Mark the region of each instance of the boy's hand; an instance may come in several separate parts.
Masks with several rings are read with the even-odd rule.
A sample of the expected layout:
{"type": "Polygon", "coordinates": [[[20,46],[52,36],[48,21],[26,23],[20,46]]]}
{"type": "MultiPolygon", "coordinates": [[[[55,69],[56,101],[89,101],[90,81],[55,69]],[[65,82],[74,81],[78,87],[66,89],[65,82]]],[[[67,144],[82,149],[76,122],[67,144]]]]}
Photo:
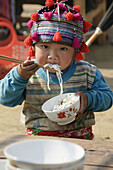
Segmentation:
{"type": "Polygon", "coordinates": [[[77,92],[76,95],[76,96],[80,96],[80,108],[77,112],[76,120],[79,120],[82,116],[84,111],[86,110],[88,102],[87,95],[85,93],[81,92],[77,92]]]}
{"type": "Polygon", "coordinates": [[[27,60],[22,63],[23,64],[18,65],[18,69],[17,69],[19,74],[23,77],[23,78],[28,79],[39,69],[39,65],[30,59],[30,57],[27,57],[27,60]]]}

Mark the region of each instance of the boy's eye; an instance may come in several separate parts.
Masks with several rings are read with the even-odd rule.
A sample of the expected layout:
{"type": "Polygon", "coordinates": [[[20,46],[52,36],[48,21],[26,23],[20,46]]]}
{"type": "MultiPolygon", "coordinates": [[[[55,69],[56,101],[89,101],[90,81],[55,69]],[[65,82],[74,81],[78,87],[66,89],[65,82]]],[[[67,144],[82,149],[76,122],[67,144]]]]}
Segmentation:
{"type": "Polygon", "coordinates": [[[60,48],[61,51],[66,51],[68,49],[65,47],[60,48]]]}
{"type": "Polygon", "coordinates": [[[48,49],[48,47],[49,46],[45,45],[40,46],[44,49],[48,49]]]}

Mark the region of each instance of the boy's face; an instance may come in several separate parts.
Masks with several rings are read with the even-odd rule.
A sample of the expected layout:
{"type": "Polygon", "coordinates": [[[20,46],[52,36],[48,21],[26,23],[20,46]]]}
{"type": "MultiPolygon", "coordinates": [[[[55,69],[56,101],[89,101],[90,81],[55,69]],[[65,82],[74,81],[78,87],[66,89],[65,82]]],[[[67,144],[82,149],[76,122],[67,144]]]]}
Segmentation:
{"type": "Polygon", "coordinates": [[[71,63],[74,53],[74,48],[64,45],[52,43],[39,43],[35,44],[35,56],[37,61],[39,65],[44,65],[48,63],[53,64],[57,64],[61,66],[61,70],[63,70],[68,67],[71,63]]]}

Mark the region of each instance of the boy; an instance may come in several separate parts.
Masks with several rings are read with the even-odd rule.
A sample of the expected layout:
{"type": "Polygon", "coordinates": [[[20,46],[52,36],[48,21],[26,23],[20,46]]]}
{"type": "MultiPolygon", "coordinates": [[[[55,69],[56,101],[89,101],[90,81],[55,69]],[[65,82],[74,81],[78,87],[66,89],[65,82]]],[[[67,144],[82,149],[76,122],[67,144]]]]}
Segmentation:
{"type": "Polygon", "coordinates": [[[52,0],[46,0],[46,6],[42,8],[37,12],[31,15],[31,19],[27,24],[31,29],[31,33],[25,41],[25,44],[30,47],[27,60],[13,69],[7,74],[5,78],[0,81],[0,103],[4,105],[12,107],[21,104],[24,100],[24,105],[22,111],[22,120],[25,125],[27,129],[27,134],[43,135],[52,136],[72,137],[86,139],[93,139],[92,127],[95,123],[94,112],[99,111],[103,111],[108,109],[112,106],[113,102],[113,93],[108,86],[99,70],[94,66],[86,62],[81,60],[82,58],[81,52],[88,52],[88,49],[83,40],[83,33],[87,32],[87,31],[91,24],[83,20],[83,19],[80,13],[80,7],[76,6],[72,8],[62,2],[57,1],[56,5],[52,0]],[[63,87],[63,93],[69,93],[74,92],[78,95],[80,95],[80,107],[76,120],[69,124],[61,126],[54,122],[48,119],[41,109],[42,104],[50,98],[59,94],[60,94],[60,88],[58,79],[55,72],[51,71],[49,74],[50,91],[47,86],[47,76],[46,69],[41,68],[39,67],[49,63],[50,64],[59,64],[62,73],[63,87]],[[33,56],[35,52],[35,60],[31,60],[29,56],[33,56]]]}

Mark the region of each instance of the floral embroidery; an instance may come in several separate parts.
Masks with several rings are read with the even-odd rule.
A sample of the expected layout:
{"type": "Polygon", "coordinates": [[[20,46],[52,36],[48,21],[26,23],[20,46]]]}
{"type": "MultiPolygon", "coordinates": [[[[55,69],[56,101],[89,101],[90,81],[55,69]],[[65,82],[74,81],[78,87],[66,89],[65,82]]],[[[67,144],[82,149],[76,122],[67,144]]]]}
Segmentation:
{"type": "Polygon", "coordinates": [[[65,112],[59,112],[61,113],[57,114],[59,119],[60,118],[63,119],[61,118],[66,118],[65,112]]]}

